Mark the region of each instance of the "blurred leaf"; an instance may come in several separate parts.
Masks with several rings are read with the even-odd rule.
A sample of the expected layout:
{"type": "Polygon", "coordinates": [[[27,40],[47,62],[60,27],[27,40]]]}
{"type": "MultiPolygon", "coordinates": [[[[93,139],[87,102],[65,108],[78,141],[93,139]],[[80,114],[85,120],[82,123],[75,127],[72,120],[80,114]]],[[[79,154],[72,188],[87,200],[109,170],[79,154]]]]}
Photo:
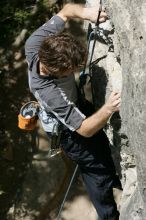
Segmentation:
{"type": "Polygon", "coordinates": [[[1,190],[0,191],[0,195],[4,194],[5,192],[1,190]]]}

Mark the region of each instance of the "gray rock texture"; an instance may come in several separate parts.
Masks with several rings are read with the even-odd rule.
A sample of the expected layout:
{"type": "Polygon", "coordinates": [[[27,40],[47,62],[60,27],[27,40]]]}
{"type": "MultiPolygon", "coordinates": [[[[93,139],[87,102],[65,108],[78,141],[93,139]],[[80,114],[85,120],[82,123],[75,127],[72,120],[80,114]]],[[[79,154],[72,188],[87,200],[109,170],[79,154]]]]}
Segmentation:
{"type": "MultiPolygon", "coordinates": [[[[108,36],[113,40],[114,51],[108,51],[109,45],[98,42],[96,45],[94,59],[106,55],[106,58],[101,60],[96,67],[93,76],[94,77],[93,84],[95,92],[95,103],[98,108],[104,101],[104,97],[107,97],[112,90],[121,91],[122,103],[120,113],[112,116],[107,127],[107,133],[111,141],[114,160],[123,185],[123,193],[121,203],[120,216],[120,220],[142,220],[146,219],[146,163],[146,101],[146,79],[145,75],[146,67],[146,3],[144,0],[134,1],[136,0],[130,1],[126,0],[122,1],[116,0],[111,1],[109,0],[105,0],[103,3],[105,7],[111,23],[113,27],[113,34],[109,31],[108,36]]],[[[90,6],[95,6],[98,1],[88,0],[85,2],[90,6]]],[[[106,30],[108,29],[105,24],[100,26],[101,28],[106,30]]],[[[87,26],[85,23],[85,29],[87,26]]]]}

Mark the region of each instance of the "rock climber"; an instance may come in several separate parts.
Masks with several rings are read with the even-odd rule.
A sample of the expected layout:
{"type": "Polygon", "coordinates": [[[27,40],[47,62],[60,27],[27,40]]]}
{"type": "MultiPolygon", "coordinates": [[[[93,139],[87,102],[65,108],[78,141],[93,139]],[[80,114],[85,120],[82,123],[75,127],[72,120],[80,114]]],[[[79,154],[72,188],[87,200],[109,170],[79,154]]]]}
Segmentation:
{"type": "MultiPolygon", "coordinates": [[[[41,106],[46,117],[50,115],[57,121],[62,124],[62,133],[60,143],[64,152],[68,155],[68,157],[77,163],[80,169],[82,177],[91,200],[98,214],[102,220],[114,220],[118,219],[119,213],[118,213],[112,190],[115,178],[117,178],[114,164],[111,155],[109,144],[109,140],[103,130],[103,128],[113,113],[119,111],[119,109],[121,100],[119,92],[113,91],[103,106],[98,110],[87,115],[86,112],[87,107],[80,106],[80,100],[78,97],[78,93],[74,74],[78,69],[87,59],[87,50],[85,45],[77,40],[69,34],[63,32],[66,23],[69,19],[78,18],[82,20],[88,20],[95,23],[98,16],[100,5],[90,8],[77,4],[68,3],[63,8],[63,9],[35,31],[26,41],[25,48],[26,59],[28,63],[29,86],[31,91],[41,106]]],[[[107,18],[105,11],[101,11],[99,19],[99,22],[104,22],[107,18]]],[[[51,136],[51,131],[46,129],[46,131],[49,137],[51,136]]],[[[45,121],[44,123],[44,130],[45,128],[45,121]]]]}

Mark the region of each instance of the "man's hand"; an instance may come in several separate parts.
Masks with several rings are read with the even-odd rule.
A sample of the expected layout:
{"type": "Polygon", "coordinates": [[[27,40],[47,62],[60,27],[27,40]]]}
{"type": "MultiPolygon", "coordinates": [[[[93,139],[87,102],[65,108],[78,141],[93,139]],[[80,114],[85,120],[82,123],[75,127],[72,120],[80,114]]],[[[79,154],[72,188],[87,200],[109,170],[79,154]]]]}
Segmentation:
{"type": "Polygon", "coordinates": [[[120,104],[121,102],[120,93],[114,92],[112,92],[107,101],[99,110],[89,117],[85,119],[82,123],[82,124],[79,129],[76,130],[79,134],[86,137],[90,137],[100,130],[100,129],[104,127],[108,120],[114,112],[119,111],[120,104]]]}
{"type": "Polygon", "coordinates": [[[113,113],[117,111],[119,111],[120,106],[121,102],[121,100],[120,93],[116,92],[112,92],[104,106],[106,107],[108,112],[112,114],[113,113]]]}
{"type": "Polygon", "coordinates": [[[89,8],[84,7],[83,5],[77,4],[67,3],[63,8],[57,15],[61,17],[65,22],[69,19],[72,18],[79,18],[83,20],[88,20],[92,22],[96,23],[99,12],[100,9],[101,11],[99,21],[99,22],[103,22],[106,21],[107,17],[107,16],[104,10],[102,10],[100,4],[98,6],[89,8]]]}
{"type": "Polygon", "coordinates": [[[84,16],[86,20],[90,20],[91,22],[96,23],[97,21],[97,19],[99,12],[100,9],[101,11],[99,19],[100,24],[101,22],[105,22],[107,18],[107,15],[105,11],[101,9],[100,4],[98,7],[84,8],[84,16]]]}

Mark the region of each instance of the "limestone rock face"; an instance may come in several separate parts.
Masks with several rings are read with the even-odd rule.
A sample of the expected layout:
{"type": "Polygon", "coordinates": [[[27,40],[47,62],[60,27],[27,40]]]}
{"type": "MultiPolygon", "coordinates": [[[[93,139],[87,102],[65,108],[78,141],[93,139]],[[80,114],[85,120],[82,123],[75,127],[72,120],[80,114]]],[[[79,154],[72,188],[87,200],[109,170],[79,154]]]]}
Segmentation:
{"type": "MultiPolygon", "coordinates": [[[[107,13],[110,18],[111,27],[113,27],[113,31],[106,32],[108,37],[112,40],[114,49],[109,52],[109,45],[100,41],[96,43],[94,59],[107,55],[104,59],[100,60],[96,66],[93,75],[93,83],[96,107],[100,107],[104,102],[104,97],[107,97],[112,90],[116,90],[121,91],[122,99],[120,114],[113,115],[108,126],[107,133],[111,141],[114,160],[117,168],[117,171],[121,177],[123,188],[123,194],[121,202],[121,211],[120,220],[142,220],[146,219],[146,148],[146,79],[145,75],[146,69],[146,4],[144,0],[135,1],[137,0],[130,1],[126,0],[122,1],[116,0],[106,0],[102,3],[106,6],[107,13]]],[[[97,1],[89,0],[86,1],[87,5],[93,6],[97,4],[97,1]]],[[[108,30],[105,24],[99,26],[104,30],[108,30]]]]}

